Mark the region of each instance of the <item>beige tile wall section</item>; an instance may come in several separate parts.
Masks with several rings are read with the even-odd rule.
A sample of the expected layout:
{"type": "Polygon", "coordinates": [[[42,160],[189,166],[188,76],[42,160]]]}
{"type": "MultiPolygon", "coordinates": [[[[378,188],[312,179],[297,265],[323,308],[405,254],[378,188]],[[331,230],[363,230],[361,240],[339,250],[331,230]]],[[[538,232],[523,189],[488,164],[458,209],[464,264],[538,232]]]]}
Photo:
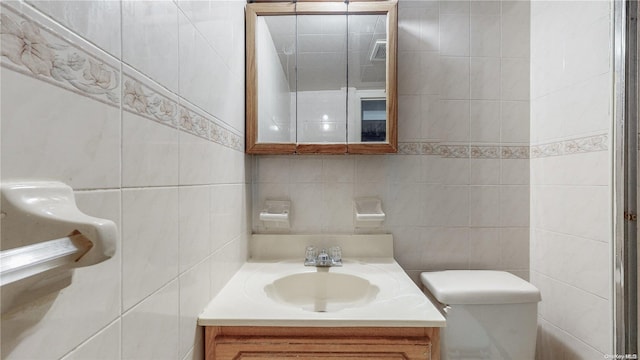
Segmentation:
{"type": "Polygon", "coordinates": [[[542,301],[539,307],[538,359],[600,358],[612,353],[611,274],[611,156],[609,150],[611,120],[612,62],[611,3],[607,1],[575,2],[532,1],[531,6],[531,200],[531,281],[542,291],[542,301]]]}
{"type": "Polygon", "coordinates": [[[121,234],[115,258],[95,266],[75,270],[71,286],[2,317],[2,359],[201,359],[202,335],[196,325],[197,315],[244,261],[250,220],[250,162],[243,152],[244,117],[243,113],[244,3],[235,1],[155,1],[151,2],[107,1],[52,1],[2,2],[3,55],[16,50],[10,45],[27,41],[45,46],[34,58],[9,55],[1,57],[1,172],[3,181],[19,178],[63,180],[75,189],[79,207],[89,214],[116,220],[121,234]]]}
{"type": "Polygon", "coordinates": [[[529,3],[513,1],[399,1],[399,154],[382,156],[259,156],[254,163],[253,228],[256,233],[266,231],[256,217],[266,198],[287,198],[292,200],[292,233],[353,233],[352,198],[359,196],[380,196],[387,219],[382,230],[394,234],[396,259],[415,279],[420,271],[443,269],[504,269],[528,279],[529,261],[529,81],[529,3]]]}

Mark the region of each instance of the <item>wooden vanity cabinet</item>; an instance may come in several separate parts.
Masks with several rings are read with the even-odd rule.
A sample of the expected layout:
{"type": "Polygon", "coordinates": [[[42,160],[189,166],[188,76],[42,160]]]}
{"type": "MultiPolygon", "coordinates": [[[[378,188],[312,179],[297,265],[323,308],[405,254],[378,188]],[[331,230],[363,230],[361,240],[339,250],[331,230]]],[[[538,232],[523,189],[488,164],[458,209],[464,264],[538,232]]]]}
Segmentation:
{"type": "Polygon", "coordinates": [[[402,359],[416,359],[439,360],[439,328],[387,328],[371,327],[333,328],[311,327],[236,327],[228,326],[220,327],[206,326],[205,331],[205,360],[236,360],[303,359],[307,360],[320,359],[346,360],[355,359],[363,360],[402,359]]]}

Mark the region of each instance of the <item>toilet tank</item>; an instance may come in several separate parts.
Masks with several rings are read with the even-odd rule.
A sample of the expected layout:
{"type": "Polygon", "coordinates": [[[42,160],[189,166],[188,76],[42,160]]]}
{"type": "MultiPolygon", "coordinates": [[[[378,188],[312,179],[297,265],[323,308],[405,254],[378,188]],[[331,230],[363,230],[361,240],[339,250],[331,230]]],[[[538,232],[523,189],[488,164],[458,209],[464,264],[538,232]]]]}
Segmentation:
{"type": "Polygon", "coordinates": [[[450,271],[426,272],[421,274],[421,280],[425,288],[425,293],[443,309],[447,322],[446,326],[441,333],[441,356],[442,360],[483,359],[500,360],[504,359],[525,360],[534,360],[537,325],[537,304],[541,299],[539,290],[529,283],[509,273],[501,271],[467,270],[448,270],[450,271]]]}

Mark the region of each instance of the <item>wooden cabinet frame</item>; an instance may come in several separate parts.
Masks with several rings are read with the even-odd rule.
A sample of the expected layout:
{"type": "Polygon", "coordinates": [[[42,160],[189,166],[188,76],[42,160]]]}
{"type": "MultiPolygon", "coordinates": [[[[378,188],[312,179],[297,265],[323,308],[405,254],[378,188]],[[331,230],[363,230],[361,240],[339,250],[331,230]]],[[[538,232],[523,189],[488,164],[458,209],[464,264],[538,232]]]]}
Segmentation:
{"type": "Polygon", "coordinates": [[[246,146],[246,152],[250,154],[292,154],[296,153],[319,154],[342,154],[346,153],[361,154],[397,153],[397,6],[397,0],[377,1],[354,1],[347,3],[322,1],[318,2],[303,2],[294,3],[270,2],[259,2],[248,4],[246,8],[246,146]],[[353,14],[387,14],[387,34],[386,91],[387,117],[386,125],[387,143],[332,143],[324,144],[270,143],[258,143],[258,107],[257,78],[256,47],[256,24],[258,15],[297,15],[295,14],[318,15],[325,14],[330,15],[353,14]]]}
{"type": "Polygon", "coordinates": [[[311,359],[359,359],[376,360],[381,359],[440,360],[439,339],[439,328],[349,327],[344,328],[326,327],[221,327],[207,326],[205,330],[205,360],[281,359],[294,358],[311,359]]]}

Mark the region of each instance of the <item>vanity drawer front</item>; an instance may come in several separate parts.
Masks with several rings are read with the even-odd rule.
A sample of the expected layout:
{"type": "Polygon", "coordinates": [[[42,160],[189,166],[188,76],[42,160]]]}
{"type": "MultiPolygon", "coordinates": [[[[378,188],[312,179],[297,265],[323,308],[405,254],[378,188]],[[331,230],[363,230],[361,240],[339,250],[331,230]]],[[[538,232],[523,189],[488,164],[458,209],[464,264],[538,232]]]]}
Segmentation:
{"type": "Polygon", "coordinates": [[[410,334],[400,330],[394,333],[394,328],[388,328],[384,330],[369,328],[369,335],[365,335],[361,330],[350,334],[346,331],[341,331],[337,334],[335,329],[326,329],[326,334],[320,329],[313,329],[306,333],[306,328],[274,328],[271,335],[267,328],[257,331],[255,327],[246,327],[246,333],[242,334],[242,327],[233,328],[230,334],[225,334],[225,328],[207,327],[206,354],[207,360],[232,360],[305,359],[311,360],[315,359],[376,360],[419,359],[424,360],[439,359],[437,345],[434,350],[432,341],[438,338],[438,331],[431,329],[416,329],[419,333],[410,334]],[[295,335],[291,330],[296,331],[295,335]]]}
{"type": "Polygon", "coordinates": [[[430,359],[430,344],[422,339],[385,340],[379,339],[336,339],[328,338],[324,339],[302,338],[232,338],[222,337],[216,345],[216,359],[220,360],[233,359],[280,359],[285,358],[308,359],[399,359],[430,359]]]}

